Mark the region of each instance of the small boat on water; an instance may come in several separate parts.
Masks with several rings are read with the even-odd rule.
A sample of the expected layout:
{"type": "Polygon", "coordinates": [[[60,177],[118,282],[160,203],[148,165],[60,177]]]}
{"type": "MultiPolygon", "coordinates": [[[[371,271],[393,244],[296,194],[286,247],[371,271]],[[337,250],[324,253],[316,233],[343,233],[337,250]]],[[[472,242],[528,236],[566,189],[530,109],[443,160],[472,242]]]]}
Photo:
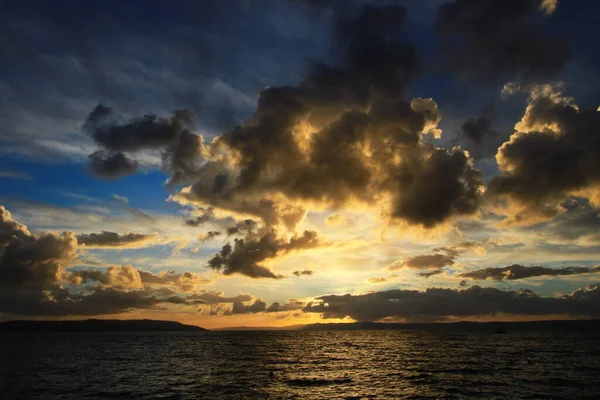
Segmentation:
{"type": "Polygon", "coordinates": [[[506,334],[506,330],[505,332],[502,328],[499,328],[495,330],[494,333],[497,334],[506,334]]]}

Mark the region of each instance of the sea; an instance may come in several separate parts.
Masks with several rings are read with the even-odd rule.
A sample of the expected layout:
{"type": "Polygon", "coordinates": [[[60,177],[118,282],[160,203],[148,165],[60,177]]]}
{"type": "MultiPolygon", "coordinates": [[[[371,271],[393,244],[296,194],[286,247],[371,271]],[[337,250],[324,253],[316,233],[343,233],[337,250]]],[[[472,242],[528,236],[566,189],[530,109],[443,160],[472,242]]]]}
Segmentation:
{"type": "Polygon", "coordinates": [[[454,399],[472,398],[495,399],[600,399],[600,338],[597,333],[535,333],[519,332],[502,334],[355,330],[351,331],[279,331],[112,333],[54,333],[0,334],[0,399],[436,399],[441,398],[454,399]]]}

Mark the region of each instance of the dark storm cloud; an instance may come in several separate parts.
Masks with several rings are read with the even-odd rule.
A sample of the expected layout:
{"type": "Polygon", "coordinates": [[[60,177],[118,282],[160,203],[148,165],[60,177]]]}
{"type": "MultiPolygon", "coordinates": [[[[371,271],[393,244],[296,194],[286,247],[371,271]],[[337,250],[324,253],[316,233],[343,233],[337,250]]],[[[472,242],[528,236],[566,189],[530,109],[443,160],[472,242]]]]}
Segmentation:
{"type": "Polygon", "coordinates": [[[102,150],[98,150],[90,155],[88,168],[96,177],[111,179],[115,179],[134,174],[138,170],[139,164],[137,161],[129,159],[123,152],[116,152],[108,153],[102,150]]]}
{"type": "Polygon", "coordinates": [[[97,144],[110,151],[126,151],[131,152],[146,149],[161,149],[178,141],[182,133],[193,121],[193,116],[189,110],[178,110],[168,117],[159,117],[153,114],[149,114],[136,118],[126,118],[116,115],[113,109],[100,103],[89,115],[83,126],[83,132],[91,137],[97,144]]]}
{"type": "Polygon", "coordinates": [[[294,235],[291,239],[287,240],[278,236],[276,232],[271,230],[266,233],[247,235],[245,239],[235,239],[233,248],[228,242],[208,263],[209,267],[216,270],[222,270],[224,275],[241,274],[253,278],[282,278],[283,276],[274,274],[271,270],[261,265],[262,262],[279,257],[293,251],[313,248],[325,246],[328,244],[321,239],[315,231],[304,231],[302,235],[294,235]]]}
{"type": "Polygon", "coordinates": [[[191,111],[183,109],[174,111],[170,116],[160,117],[153,114],[148,114],[141,117],[126,117],[119,115],[110,107],[99,104],[89,114],[81,130],[95,141],[104,150],[98,150],[89,156],[90,162],[89,169],[99,177],[116,178],[134,173],[139,166],[138,162],[129,158],[124,152],[132,154],[146,150],[160,151],[162,155],[162,169],[171,175],[167,183],[168,186],[186,183],[199,167],[203,146],[202,137],[195,134],[190,131],[194,126],[194,117],[191,111]]]}
{"type": "Polygon", "coordinates": [[[517,264],[504,267],[492,268],[484,268],[459,274],[458,276],[462,278],[466,278],[474,280],[482,280],[491,279],[500,281],[505,280],[516,280],[539,276],[561,276],[583,274],[591,273],[597,270],[584,267],[571,267],[549,268],[538,265],[529,267],[517,264]]]}
{"type": "Polygon", "coordinates": [[[348,317],[360,321],[373,321],[388,317],[395,317],[413,321],[437,319],[442,320],[454,317],[482,316],[498,313],[521,315],[562,315],[572,317],[600,317],[600,285],[591,285],[586,289],[579,289],[571,294],[556,298],[540,297],[530,290],[511,291],[475,286],[465,289],[452,289],[430,288],[423,292],[408,290],[394,290],[357,295],[327,295],[318,297],[317,301],[309,303],[302,311],[321,314],[323,318],[341,318],[348,317]]]}
{"type": "Polygon", "coordinates": [[[276,206],[270,206],[262,196],[275,193],[300,202],[311,201],[336,206],[355,200],[373,204],[381,193],[389,194],[392,199],[391,209],[385,211],[386,216],[403,220],[430,228],[456,215],[472,214],[476,211],[482,186],[481,175],[473,166],[466,153],[456,147],[451,152],[431,146],[419,139],[423,133],[437,134],[435,127],[440,118],[436,103],[431,99],[405,99],[408,84],[419,73],[419,62],[414,45],[403,40],[402,29],[405,9],[399,6],[374,7],[365,5],[355,17],[334,17],[334,64],[312,63],[306,77],[298,86],[268,87],[260,93],[257,110],[247,122],[223,134],[212,146],[232,150],[236,156],[236,167],[232,169],[216,161],[207,163],[196,175],[203,178],[178,197],[182,200],[208,204],[260,217],[268,226],[279,220],[276,206]],[[298,133],[303,122],[309,122],[316,130],[305,137],[298,133]]]}
{"type": "Polygon", "coordinates": [[[83,244],[87,247],[111,248],[128,247],[145,247],[155,242],[158,237],[156,234],[144,234],[134,233],[120,234],[115,232],[103,231],[99,233],[81,234],[75,235],[79,244],[83,244]]]}
{"type": "Polygon", "coordinates": [[[563,69],[570,56],[570,47],[563,39],[545,33],[542,25],[544,14],[549,14],[553,11],[552,7],[541,7],[548,1],[538,0],[456,0],[442,5],[438,10],[436,29],[441,39],[441,43],[446,54],[447,63],[455,68],[465,78],[490,80],[515,79],[528,80],[549,77],[563,69]]]}
{"type": "Polygon", "coordinates": [[[462,134],[479,146],[486,136],[495,134],[497,133],[491,130],[493,107],[493,103],[484,108],[481,116],[476,119],[469,119],[462,124],[462,134]]]}
{"type": "Polygon", "coordinates": [[[306,270],[297,270],[293,272],[293,275],[298,276],[310,276],[314,274],[314,271],[305,269],[306,270]]]}
{"type": "Polygon", "coordinates": [[[558,93],[543,93],[539,95],[533,94],[525,114],[517,127],[525,132],[514,133],[508,142],[504,143],[498,150],[497,159],[502,174],[491,180],[488,191],[495,194],[507,194],[527,204],[538,205],[548,201],[558,201],[574,191],[595,188],[600,182],[600,112],[594,109],[580,109],[565,98],[557,98],[558,93]]]}

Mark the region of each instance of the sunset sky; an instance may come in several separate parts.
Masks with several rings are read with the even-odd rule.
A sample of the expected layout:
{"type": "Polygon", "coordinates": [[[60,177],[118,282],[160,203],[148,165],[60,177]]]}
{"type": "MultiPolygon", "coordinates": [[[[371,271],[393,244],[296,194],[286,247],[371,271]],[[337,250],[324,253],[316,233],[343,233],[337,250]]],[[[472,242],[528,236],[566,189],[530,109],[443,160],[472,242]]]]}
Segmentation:
{"type": "Polygon", "coordinates": [[[0,8],[0,319],[148,318],[179,321],[211,328],[234,326],[282,326],[317,322],[503,320],[600,317],[600,55],[597,2],[585,0],[445,0],[367,1],[353,0],[59,1],[7,0],[0,8]]]}

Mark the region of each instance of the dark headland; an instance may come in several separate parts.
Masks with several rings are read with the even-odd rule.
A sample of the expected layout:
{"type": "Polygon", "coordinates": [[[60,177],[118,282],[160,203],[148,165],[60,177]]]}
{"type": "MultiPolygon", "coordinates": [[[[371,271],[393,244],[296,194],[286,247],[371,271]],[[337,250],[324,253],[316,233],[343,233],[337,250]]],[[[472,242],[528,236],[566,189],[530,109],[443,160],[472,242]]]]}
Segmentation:
{"type": "Polygon", "coordinates": [[[132,332],[183,331],[187,332],[198,331],[206,331],[206,329],[196,326],[183,324],[178,322],[170,321],[150,320],[146,319],[142,320],[109,320],[89,319],[87,320],[43,321],[21,320],[11,321],[0,323],[0,332],[37,332],[41,333],[50,332],[132,332]]]}

